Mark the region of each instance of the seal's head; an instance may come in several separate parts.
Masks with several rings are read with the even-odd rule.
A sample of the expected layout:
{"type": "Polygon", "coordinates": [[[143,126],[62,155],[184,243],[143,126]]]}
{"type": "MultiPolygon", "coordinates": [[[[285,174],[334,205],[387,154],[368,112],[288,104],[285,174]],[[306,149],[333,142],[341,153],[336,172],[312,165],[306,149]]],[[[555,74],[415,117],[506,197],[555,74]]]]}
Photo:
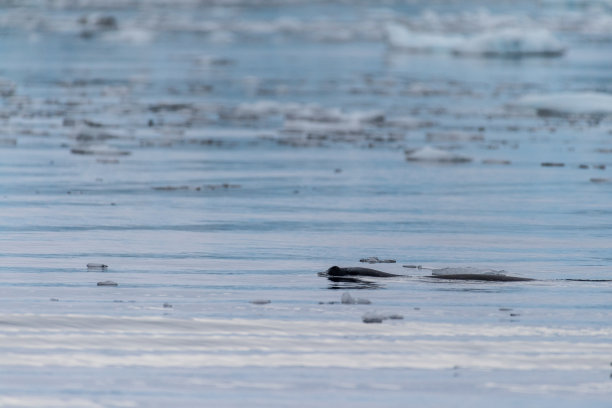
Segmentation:
{"type": "Polygon", "coordinates": [[[327,274],[330,276],[339,276],[343,275],[341,268],[340,268],[337,266],[332,266],[327,270],[327,274]]]}

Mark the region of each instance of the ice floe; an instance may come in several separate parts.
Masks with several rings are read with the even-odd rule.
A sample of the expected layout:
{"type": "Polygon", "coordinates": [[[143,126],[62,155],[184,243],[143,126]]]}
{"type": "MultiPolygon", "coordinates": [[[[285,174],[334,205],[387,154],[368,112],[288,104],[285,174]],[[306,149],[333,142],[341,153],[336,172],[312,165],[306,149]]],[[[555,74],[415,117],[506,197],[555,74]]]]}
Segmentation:
{"type": "Polygon", "coordinates": [[[108,265],[100,263],[89,263],[86,265],[87,269],[107,269],[108,267],[108,265]]]}
{"type": "Polygon", "coordinates": [[[461,56],[502,57],[559,56],[565,52],[566,46],[555,38],[552,33],[544,29],[534,29],[526,30],[519,28],[506,28],[485,32],[481,34],[470,36],[460,34],[444,32],[418,32],[397,23],[392,23],[386,26],[387,39],[389,46],[393,49],[421,52],[448,52],[461,56]]]}
{"type": "Polygon", "coordinates": [[[118,283],[110,280],[106,280],[108,281],[103,281],[97,282],[97,286],[110,286],[114,287],[118,286],[118,283]]]}
{"type": "Polygon", "coordinates": [[[398,314],[388,314],[376,312],[366,312],[362,317],[362,321],[365,323],[381,323],[385,320],[399,320],[403,319],[403,316],[398,314]]]}
{"type": "Polygon", "coordinates": [[[485,33],[468,39],[452,48],[452,52],[457,55],[495,57],[504,57],[513,58],[535,56],[553,57],[563,55],[565,51],[566,47],[548,31],[543,29],[526,31],[521,29],[510,28],[503,30],[485,33]]]}
{"type": "Polygon", "coordinates": [[[600,92],[557,92],[559,93],[525,95],[517,100],[512,105],[535,110],[540,115],[556,115],[560,116],[575,115],[607,115],[612,114],[612,94],[600,92]]]}
{"type": "Polygon", "coordinates": [[[396,23],[390,23],[386,28],[387,40],[391,48],[402,50],[422,52],[447,51],[462,44],[465,40],[463,36],[454,35],[431,33],[413,31],[406,27],[396,23]]]}
{"type": "Polygon", "coordinates": [[[406,160],[410,161],[427,162],[450,163],[464,163],[472,161],[471,158],[447,151],[428,146],[423,147],[415,150],[406,150],[406,160]]]}
{"type": "Polygon", "coordinates": [[[396,260],[390,259],[381,259],[377,257],[370,257],[366,258],[363,258],[359,260],[359,262],[366,263],[374,264],[375,263],[396,263],[396,260]]]}
{"type": "Polygon", "coordinates": [[[361,298],[354,298],[347,292],[346,292],[342,294],[341,299],[341,303],[344,304],[371,304],[371,301],[367,299],[361,298]]]}
{"type": "Polygon", "coordinates": [[[81,155],[89,155],[112,156],[124,156],[132,154],[130,151],[121,150],[112,146],[107,145],[103,144],[97,145],[77,145],[70,149],[71,153],[81,155]]]}

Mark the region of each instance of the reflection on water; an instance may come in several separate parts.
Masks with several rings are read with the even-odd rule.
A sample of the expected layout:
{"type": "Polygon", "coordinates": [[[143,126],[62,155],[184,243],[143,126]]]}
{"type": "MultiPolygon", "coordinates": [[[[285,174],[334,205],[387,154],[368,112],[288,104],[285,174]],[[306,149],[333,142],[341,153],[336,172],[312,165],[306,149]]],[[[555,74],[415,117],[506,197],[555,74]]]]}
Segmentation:
{"type": "Polygon", "coordinates": [[[378,282],[367,281],[367,280],[349,277],[338,277],[330,276],[326,278],[335,284],[329,284],[328,289],[342,289],[346,290],[355,289],[377,289],[384,288],[384,285],[378,282]]]}

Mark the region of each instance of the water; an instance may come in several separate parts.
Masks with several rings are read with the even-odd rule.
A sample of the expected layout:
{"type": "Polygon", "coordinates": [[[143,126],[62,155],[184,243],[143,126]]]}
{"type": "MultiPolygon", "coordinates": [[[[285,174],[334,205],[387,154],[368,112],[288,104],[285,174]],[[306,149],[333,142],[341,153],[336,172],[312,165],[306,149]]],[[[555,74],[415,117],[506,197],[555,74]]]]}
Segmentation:
{"type": "Polygon", "coordinates": [[[532,2],[392,3],[291,2],[283,4],[112,1],[2,3],[0,22],[0,301],[0,406],[300,406],[609,406],[612,344],[610,282],[574,282],[561,279],[612,279],[610,157],[612,121],[608,115],[544,116],[512,105],[525,94],[586,91],[611,92],[611,8],[607,2],[532,2]],[[419,32],[467,36],[504,27],[547,28],[568,46],[560,58],[459,58],[447,50],[408,52],[390,49],[384,39],[385,25],[398,21],[419,32]],[[398,261],[372,267],[409,276],[362,284],[332,282],[316,274],[333,265],[359,266],[359,259],[371,256],[398,261]],[[429,268],[462,267],[488,268],[537,279],[533,282],[449,282],[427,278],[429,270],[401,268],[408,264],[429,268]],[[429,145],[474,159],[468,163],[406,162],[405,151],[429,145]],[[368,312],[403,315],[403,319],[365,325],[361,318],[368,312]],[[369,305],[338,304],[344,292],[372,301],[369,305]],[[87,269],[86,263],[105,263],[109,269],[87,269]],[[98,287],[97,281],[117,281],[118,287],[98,287]],[[563,163],[564,167],[544,167],[543,162],[563,163]]]}

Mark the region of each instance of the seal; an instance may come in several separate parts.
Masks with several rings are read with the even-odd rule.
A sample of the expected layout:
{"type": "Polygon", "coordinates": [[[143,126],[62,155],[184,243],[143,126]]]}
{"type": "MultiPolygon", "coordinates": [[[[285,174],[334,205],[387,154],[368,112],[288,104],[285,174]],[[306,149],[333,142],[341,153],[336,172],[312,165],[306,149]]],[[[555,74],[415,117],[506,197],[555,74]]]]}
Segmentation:
{"type": "MultiPolygon", "coordinates": [[[[334,282],[343,282],[373,285],[373,283],[361,280],[360,278],[367,277],[383,278],[392,277],[410,277],[407,275],[393,274],[369,268],[359,267],[344,267],[332,266],[325,272],[319,272],[319,276],[323,276],[334,282]]],[[[444,268],[446,269],[433,270],[433,274],[426,276],[421,276],[421,278],[431,278],[441,280],[474,281],[503,282],[514,282],[537,281],[537,279],[507,275],[502,273],[480,273],[460,272],[458,271],[473,270],[473,268],[453,268],[453,271],[458,273],[441,273],[438,271],[445,271],[452,268],[444,268]]],[[[560,281],[591,282],[612,282],[612,280],[606,279],[554,279],[560,281]]]]}
{"type": "Polygon", "coordinates": [[[331,266],[326,272],[327,276],[332,277],[361,276],[359,277],[391,277],[404,276],[402,275],[393,274],[369,268],[359,267],[349,267],[343,268],[336,266],[331,266]]]}
{"type": "Polygon", "coordinates": [[[460,274],[447,274],[439,275],[433,274],[426,277],[438,279],[453,280],[464,280],[487,281],[503,282],[524,281],[534,281],[535,279],[521,277],[511,276],[500,274],[477,274],[464,273],[460,274]]]}

